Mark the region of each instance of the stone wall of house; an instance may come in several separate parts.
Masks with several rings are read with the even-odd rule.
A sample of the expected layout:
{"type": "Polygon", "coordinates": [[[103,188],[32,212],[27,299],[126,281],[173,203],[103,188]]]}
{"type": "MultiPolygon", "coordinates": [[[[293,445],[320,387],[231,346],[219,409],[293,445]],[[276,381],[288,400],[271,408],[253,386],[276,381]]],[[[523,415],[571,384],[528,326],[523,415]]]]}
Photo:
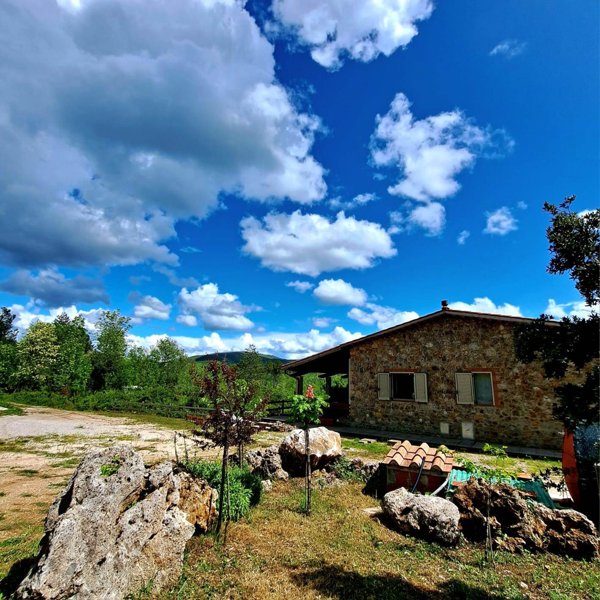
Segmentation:
{"type": "Polygon", "coordinates": [[[542,448],[559,449],[562,443],[562,424],[552,417],[552,387],[537,364],[520,364],[514,355],[513,336],[515,324],[487,319],[443,315],[397,332],[351,347],[350,390],[350,418],[353,423],[370,427],[419,434],[440,435],[440,422],[449,423],[449,438],[462,438],[462,422],[472,422],[474,426],[474,440],[485,442],[542,448]],[[377,373],[394,371],[410,370],[427,373],[428,403],[396,400],[378,400],[377,373]],[[493,374],[495,406],[458,405],[456,396],[455,373],[489,369],[493,374]]]}

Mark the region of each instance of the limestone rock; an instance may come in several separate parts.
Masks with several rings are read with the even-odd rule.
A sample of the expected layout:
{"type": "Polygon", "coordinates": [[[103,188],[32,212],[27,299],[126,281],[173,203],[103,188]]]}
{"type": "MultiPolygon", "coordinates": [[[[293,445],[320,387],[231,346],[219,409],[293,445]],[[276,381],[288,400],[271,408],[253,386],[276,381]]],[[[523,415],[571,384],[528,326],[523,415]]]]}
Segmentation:
{"type": "Polygon", "coordinates": [[[525,493],[507,484],[492,484],[471,479],[466,485],[462,486],[454,493],[453,500],[461,514],[460,525],[463,533],[467,539],[474,541],[484,541],[486,528],[486,517],[489,503],[490,524],[495,547],[514,552],[530,551],[535,552],[551,552],[576,558],[592,558],[598,555],[598,540],[595,526],[585,515],[573,510],[552,510],[537,502],[529,500],[525,493]]]}
{"type": "MultiPolygon", "coordinates": [[[[324,427],[318,427],[309,429],[309,456],[312,469],[320,469],[342,455],[341,438],[339,433],[331,431],[324,427]]],[[[288,473],[299,476],[304,474],[306,453],[305,452],[305,434],[303,430],[295,429],[281,443],[279,447],[283,467],[288,473]]]]}
{"type": "Polygon", "coordinates": [[[119,599],[137,592],[147,584],[157,591],[175,582],[181,571],[185,544],[196,530],[206,531],[216,512],[216,493],[203,481],[193,479],[188,473],[177,472],[172,463],[163,463],[148,469],[144,465],[141,455],[128,446],[117,446],[89,454],[84,458],[64,490],[55,500],[49,511],[39,554],[32,569],[18,588],[15,597],[19,599],[119,599]]]}
{"type": "Polygon", "coordinates": [[[413,536],[447,545],[453,545],[457,543],[460,535],[459,522],[460,514],[456,506],[449,501],[439,497],[413,494],[402,488],[387,493],[383,498],[382,507],[385,515],[399,531],[413,536]]]}
{"type": "Polygon", "coordinates": [[[289,477],[287,472],[283,470],[281,457],[279,453],[279,446],[274,445],[264,449],[250,451],[245,454],[245,459],[252,472],[260,477],[264,480],[287,480],[289,477]]]}

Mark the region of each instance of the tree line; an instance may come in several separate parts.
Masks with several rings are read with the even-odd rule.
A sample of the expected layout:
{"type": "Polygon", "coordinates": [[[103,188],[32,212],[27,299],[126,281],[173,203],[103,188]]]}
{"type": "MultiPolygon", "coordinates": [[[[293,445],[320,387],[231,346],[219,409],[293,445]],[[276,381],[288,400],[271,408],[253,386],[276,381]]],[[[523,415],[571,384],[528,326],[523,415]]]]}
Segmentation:
{"type": "MultiPolygon", "coordinates": [[[[0,310],[0,392],[26,396],[31,400],[54,397],[52,404],[61,405],[60,397],[77,408],[120,408],[126,405],[144,405],[201,406],[206,404],[206,400],[195,383],[206,367],[203,363],[195,363],[175,341],[167,337],[160,339],[151,349],[128,344],[127,335],[131,325],[130,318],[117,311],[102,311],[92,333],[88,331],[82,316],[69,317],[66,313],[59,314],[52,322],[34,321],[20,338],[14,324],[16,317],[9,308],[3,306],[0,310]]],[[[236,367],[239,377],[259,388],[261,394],[275,401],[291,397],[294,392],[294,380],[282,372],[279,365],[266,363],[253,346],[249,347],[236,367]]]]}

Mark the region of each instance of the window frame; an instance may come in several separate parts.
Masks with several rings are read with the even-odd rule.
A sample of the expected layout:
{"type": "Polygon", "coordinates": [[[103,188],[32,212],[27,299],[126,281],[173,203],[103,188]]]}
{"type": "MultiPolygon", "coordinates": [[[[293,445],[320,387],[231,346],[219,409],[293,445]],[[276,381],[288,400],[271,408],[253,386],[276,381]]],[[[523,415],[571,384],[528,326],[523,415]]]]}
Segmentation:
{"type": "Polygon", "coordinates": [[[377,373],[378,395],[378,401],[411,402],[420,404],[424,404],[428,403],[428,380],[427,373],[413,370],[392,370],[390,371],[377,373]],[[412,375],[413,379],[413,398],[396,398],[392,397],[392,392],[393,388],[392,379],[393,375],[412,375]],[[388,382],[382,383],[382,376],[388,382]],[[382,390],[388,393],[382,394],[382,390]],[[422,396],[419,392],[423,392],[422,396]]]}
{"type": "Polygon", "coordinates": [[[484,407],[496,407],[497,405],[496,382],[493,370],[489,369],[471,369],[455,373],[455,379],[456,399],[458,405],[464,405],[484,407]],[[474,375],[489,375],[492,401],[491,403],[481,403],[477,401],[476,389],[474,379],[474,375]],[[470,377],[470,393],[471,401],[461,401],[460,394],[460,388],[459,377],[467,375],[470,377]]]}

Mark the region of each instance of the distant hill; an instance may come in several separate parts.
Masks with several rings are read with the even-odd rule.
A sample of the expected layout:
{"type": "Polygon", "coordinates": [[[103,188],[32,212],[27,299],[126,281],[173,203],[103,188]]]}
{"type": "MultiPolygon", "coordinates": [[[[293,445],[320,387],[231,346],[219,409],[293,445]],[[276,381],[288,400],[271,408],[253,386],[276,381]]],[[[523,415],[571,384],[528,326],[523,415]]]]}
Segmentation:
{"type": "MultiPolygon", "coordinates": [[[[214,360],[225,361],[230,364],[238,364],[245,353],[241,351],[237,352],[232,351],[228,352],[212,353],[208,354],[191,356],[190,358],[196,362],[208,362],[214,360]]],[[[287,360],[272,355],[260,354],[259,355],[264,362],[269,363],[275,363],[279,365],[286,363],[287,360]]]]}

